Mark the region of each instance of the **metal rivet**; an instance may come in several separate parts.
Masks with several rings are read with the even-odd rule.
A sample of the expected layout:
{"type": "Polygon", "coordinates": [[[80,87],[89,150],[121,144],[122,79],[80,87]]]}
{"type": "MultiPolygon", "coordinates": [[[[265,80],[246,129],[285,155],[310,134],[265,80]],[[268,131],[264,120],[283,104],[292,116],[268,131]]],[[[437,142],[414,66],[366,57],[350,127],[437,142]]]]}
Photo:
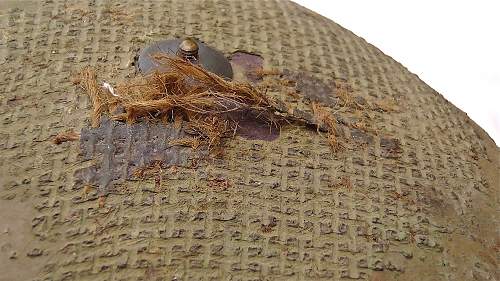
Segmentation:
{"type": "Polygon", "coordinates": [[[185,38],[180,39],[173,39],[156,42],[142,49],[137,58],[137,69],[144,74],[150,73],[156,70],[163,71],[167,71],[164,65],[159,64],[154,58],[154,55],[160,53],[181,58],[199,66],[222,77],[231,79],[233,76],[232,68],[230,63],[223,53],[213,48],[194,38],[185,38]]]}
{"type": "Polygon", "coordinates": [[[177,54],[184,59],[189,61],[194,62],[198,60],[198,52],[199,48],[198,45],[194,39],[190,38],[185,38],[179,45],[178,51],[177,54]]]}

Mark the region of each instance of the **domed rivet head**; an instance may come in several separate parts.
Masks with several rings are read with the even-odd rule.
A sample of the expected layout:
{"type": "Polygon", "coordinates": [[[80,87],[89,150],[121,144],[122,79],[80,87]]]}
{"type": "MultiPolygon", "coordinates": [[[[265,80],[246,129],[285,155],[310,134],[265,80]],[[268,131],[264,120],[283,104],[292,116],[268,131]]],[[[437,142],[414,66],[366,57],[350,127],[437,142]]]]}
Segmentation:
{"type": "Polygon", "coordinates": [[[192,38],[185,38],[179,45],[177,55],[188,61],[194,62],[198,61],[198,52],[199,48],[197,42],[192,38]]]}
{"type": "Polygon", "coordinates": [[[156,42],[142,49],[138,55],[136,66],[141,73],[146,74],[156,70],[163,71],[167,71],[168,67],[156,61],[154,56],[159,53],[170,56],[174,56],[201,67],[224,78],[231,79],[233,78],[233,74],[232,67],[229,61],[223,53],[211,47],[199,40],[194,38],[184,37],[186,38],[169,39],[156,42]]]}

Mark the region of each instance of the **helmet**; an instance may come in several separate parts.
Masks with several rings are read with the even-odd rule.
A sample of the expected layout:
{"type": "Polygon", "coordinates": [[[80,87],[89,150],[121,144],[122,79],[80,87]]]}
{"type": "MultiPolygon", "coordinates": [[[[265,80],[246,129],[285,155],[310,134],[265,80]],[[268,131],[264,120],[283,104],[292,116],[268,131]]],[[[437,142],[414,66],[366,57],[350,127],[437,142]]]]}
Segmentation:
{"type": "Polygon", "coordinates": [[[231,1],[141,1],[69,2],[57,0],[6,4],[2,25],[4,44],[0,45],[1,99],[0,208],[0,280],[474,280],[498,280],[498,220],[496,216],[499,188],[499,150],[490,137],[461,111],[396,61],[345,28],[292,2],[282,1],[235,0],[231,1]],[[243,81],[274,98],[273,109],[288,121],[268,133],[250,112],[236,118],[243,131],[221,144],[218,157],[208,157],[202,148],[170,146],[168,141],[185,137],[187,133],[175,126],[144,121],[131,124],[102,117],[91,127],[88,116],[96,102],[71,82],[71,76],[90,64],[99,75],[86,89],[106,83],[106,90],[119,93],[119,81],[140,75],[140,52],[156,42],[182,42],[182,38],[191,38],[190,55],[209,71],[219,66],[226,80],[243,81]],[[53,137],[65,131],[55,142],[53,137]]]}

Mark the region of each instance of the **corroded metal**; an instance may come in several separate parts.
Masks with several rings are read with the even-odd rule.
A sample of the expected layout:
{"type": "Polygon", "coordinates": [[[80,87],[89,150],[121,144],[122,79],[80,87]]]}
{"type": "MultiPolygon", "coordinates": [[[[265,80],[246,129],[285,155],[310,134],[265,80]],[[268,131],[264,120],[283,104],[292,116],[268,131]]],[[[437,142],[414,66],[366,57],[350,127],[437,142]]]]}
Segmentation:
{"type": "Polygon", "coordinates": [[[231,64],[234,71],[235,79],[246,80],[250,82],[256,83],[257,82],[262,81],[262,76],[258,76],[258,72],[263,70],[263,65],[264,59],[259,55],[241,51],[236,51],[231,57],[231,64]]]}

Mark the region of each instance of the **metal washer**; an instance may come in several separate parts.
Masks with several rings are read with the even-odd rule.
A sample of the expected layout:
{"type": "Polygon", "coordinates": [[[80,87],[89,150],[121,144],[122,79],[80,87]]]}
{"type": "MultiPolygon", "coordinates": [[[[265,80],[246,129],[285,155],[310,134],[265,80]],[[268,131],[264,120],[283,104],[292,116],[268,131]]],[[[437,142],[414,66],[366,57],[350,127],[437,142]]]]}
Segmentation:
{"type": "MultiPolygon", "coordinates": [[[[168,54],[174,56],[178,55],[179,46],[186,39],[174,39],[172,40],[166,40],[157,42],[141,50],[139,54],[137,66],[140,72],[144,74],[147,74],[155,70],[162,70],[160,66],[156,63],[152,57],[152,55],[159,53],[168,54]]],[[[233,73],[231,65],[228,59],[220,52],[210,47],[197,39],[192,39],[198,44],[198,63],[207,70],[228,79],[233,79],[233,73]]]]}

